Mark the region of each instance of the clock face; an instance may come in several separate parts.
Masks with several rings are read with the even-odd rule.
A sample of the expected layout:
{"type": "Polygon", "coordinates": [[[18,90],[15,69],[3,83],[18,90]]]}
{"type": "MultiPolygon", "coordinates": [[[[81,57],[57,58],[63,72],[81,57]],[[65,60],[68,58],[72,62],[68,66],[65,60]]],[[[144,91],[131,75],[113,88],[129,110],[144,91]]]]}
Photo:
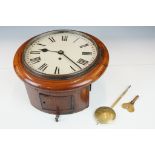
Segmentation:
{"type": "Polygon", "coordinates": [[[96,44],[90,37],[85,34],[81,32],[75,31],[59,30],[61,31],[52,31],[39,35],[31,40],[30,41],[26,47],[24,51],[23,57],[23,61],[25,65],[32,73],[44,76],[53,77],[65,76],[68,77],[82,73],[86,72],[87,71],[94,65],[96,60],[98,56],[98,48],[96,44]]]}

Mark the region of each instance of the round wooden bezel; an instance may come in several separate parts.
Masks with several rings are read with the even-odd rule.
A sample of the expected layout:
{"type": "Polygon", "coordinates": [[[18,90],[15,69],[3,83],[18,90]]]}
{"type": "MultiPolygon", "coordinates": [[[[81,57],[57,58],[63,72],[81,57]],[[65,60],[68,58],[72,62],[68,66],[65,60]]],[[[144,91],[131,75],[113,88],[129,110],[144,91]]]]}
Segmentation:
{"type": "Polygon", "coordinates": [[[90,34],[84,33],[94,40],[97,45],[99,49],[100,55],[100,59],[99,57],[98,61],[94,67],[86,73],[81,76],[74,77],[69,79],[61,80],[51,79],[47,79],[37,76],[34,75],[28,71],[25,67],[22,62],[22,56],[25,48],[29,41],[34,38],[34,37],[30,39],[20,46],[15,55],[13,65],[14,63],[14,68],[17,74],[20,78],[20,79],[29,84],[35,87],[37,87],[43,89],[47,89],[55,91],[59,91],[70,90],[89,85],[96,80],[103,74],[106,69],[108,65],[109,59],[109,54],[107,49],[103,43],[98,39],[90,34]]]}

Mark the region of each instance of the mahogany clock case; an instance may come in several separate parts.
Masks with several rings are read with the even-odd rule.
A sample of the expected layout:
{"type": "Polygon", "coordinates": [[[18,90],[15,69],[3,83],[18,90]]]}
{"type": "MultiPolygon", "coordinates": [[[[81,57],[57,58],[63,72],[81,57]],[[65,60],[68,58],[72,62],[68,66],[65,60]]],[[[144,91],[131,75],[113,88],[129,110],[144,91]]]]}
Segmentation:
{"type": "MultiPolygon", "coordinates": [[[[108,65],[109,60],[109,56],[108,51],[104,44],[98,39],[90,34],[84,33],[84,34],[89,36],[96,44],[97,45],[99,50],[98,49],[99,54],[97,60],[93,66],[90,69],[79,76],[75,76],[70,78],[64,79],[54,79],[44,78],[40,76],[32,74],[25,66],[23,63],[22,59],[24,51],[28,44],[34,37],[30,39],[20,46],[15,55],[13,65],[14,63],[14,68],[16,72],[20,79],[24,81],[30,101],[33,106],[40,110],[48,113],[59,114],[67,114],[77,112],[82,110],[88,107],[89,105],[89,93],[91,84],[95,81],[103,74],[106,69],[108,65]]],[[[84,32],[79,32],[82,33],[84,32]]]]}

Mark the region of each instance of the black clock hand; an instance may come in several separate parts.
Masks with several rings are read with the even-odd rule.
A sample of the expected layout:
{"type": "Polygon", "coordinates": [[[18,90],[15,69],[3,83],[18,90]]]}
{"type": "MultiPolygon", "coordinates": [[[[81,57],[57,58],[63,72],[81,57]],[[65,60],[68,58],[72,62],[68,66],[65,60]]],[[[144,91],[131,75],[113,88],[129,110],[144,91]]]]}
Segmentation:
{"type": "Polygon", "coordinates": [[[51,51],[45,48],[43,49],[39,49],[43,52],[55,52],[61,55],[63,55],[69,60],[73,63],[78,67],[81,69],[83,69],[81,67],[72,60],[66,55],[65,56],[64,51],[60,50],[61,51],[51,51]]]}
{"type": "Polygon", "coordinates": [[[69,60],[73,63],[78,67],[81,69],[83,69],[71,59],[66,55],[65,55],[63,51],[61,52],[63,53],[59,53],[62,51],[59,51],[58,53],[63,55],[69,60]]]}
{"type": "Polygon", "coordinates": [[[39,49],[43,52],[54,52],[58,53],[58,51],[51,51],[45,48],[43,49],[39,49]]]}

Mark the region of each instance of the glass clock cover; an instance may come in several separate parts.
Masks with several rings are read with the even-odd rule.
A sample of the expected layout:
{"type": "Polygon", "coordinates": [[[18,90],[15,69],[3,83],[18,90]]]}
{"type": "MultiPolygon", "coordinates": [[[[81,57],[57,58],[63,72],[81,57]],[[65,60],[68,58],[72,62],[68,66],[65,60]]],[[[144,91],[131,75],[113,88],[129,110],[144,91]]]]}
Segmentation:
{"type": "Polygon", "coordinates": [[[97,60],[98,54],[98,48],[96,44],[89,36],[84,33],[76,31],[71,31],[63,30],[65,31],[60,30],[62,31],[51,31],[37,36],[30,40],[25,49],[23,55],[23,62],[27,69],[31,72],[35,74],[47,77],[57,77],[59,76],[68,77],[86,72],[87,71],[94,65],[96,60],[97,60]]]}

